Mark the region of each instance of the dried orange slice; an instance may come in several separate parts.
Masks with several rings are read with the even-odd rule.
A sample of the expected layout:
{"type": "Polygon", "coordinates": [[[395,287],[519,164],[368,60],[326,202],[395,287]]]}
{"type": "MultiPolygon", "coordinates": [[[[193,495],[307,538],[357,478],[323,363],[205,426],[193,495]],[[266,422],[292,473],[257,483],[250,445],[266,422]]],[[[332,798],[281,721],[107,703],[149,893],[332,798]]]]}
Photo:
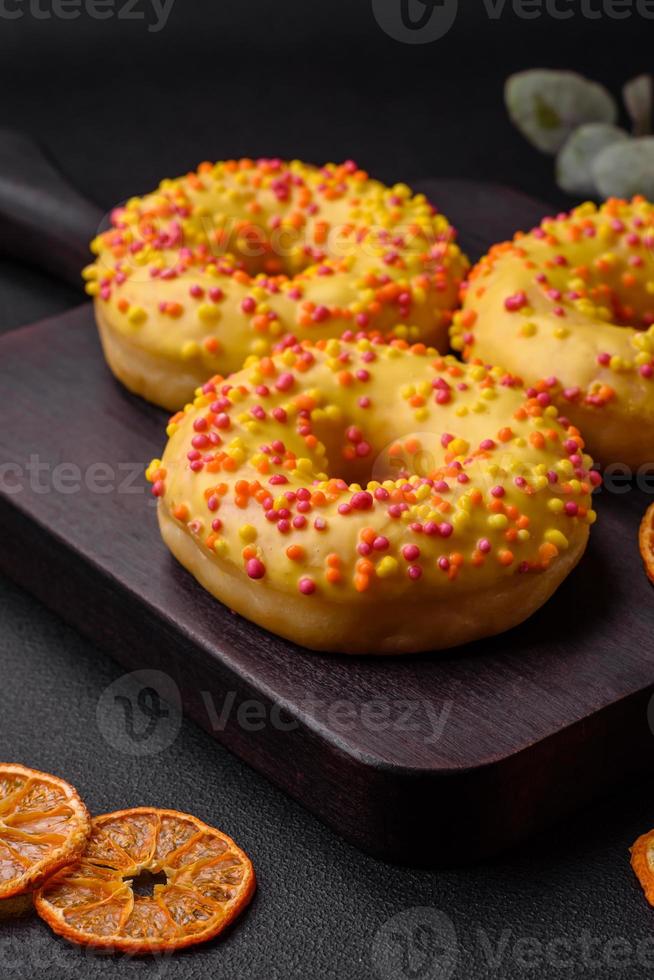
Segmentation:
{"type": "Polygon", "coordinates": [[[134,953],[170,951],[211,940],[235,919],[251,899],[255,888],[255,874],[249,858],[229,837],[192,816],[174,811],[143,807],[116,812],[94,818],[89,843],[79,862],[48,881],[35,896],[36,911],[56,933],[77,944],[134,953]],[[148,894],[143,894],[145,879],[149,879],[148,894]]]}
{"type": "Polygon", "coordinates": [[[639,535],[639,542],[640,550],[647,574],[651,582],[654,584],[654,503],[647,510],[640,526],[639,535]]]}
{"type": "Polygon", "coordinates": [[[84,851],[91,827],[89,814],[74,788],[59,778],[16,764],[0,763],[0,900],[28,892],[40,886],[46,878],[77,859],[84,851]]]}
{"type": "Polygon", "coordinates": [[[630,850],[632,867],[642,887],[649,904],[654,906],[654,829],[638,838],[630,850]]]}

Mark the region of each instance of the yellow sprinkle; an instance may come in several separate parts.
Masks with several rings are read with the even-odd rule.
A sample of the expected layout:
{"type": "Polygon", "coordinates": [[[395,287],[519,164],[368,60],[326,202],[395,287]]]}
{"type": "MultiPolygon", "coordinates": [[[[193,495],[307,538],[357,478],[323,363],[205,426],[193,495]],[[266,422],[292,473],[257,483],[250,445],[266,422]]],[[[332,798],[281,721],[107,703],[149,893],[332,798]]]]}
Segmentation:
{"type": "Polygon", "coordinates": [[[155,458],[151,460],[151,461],[145,472],[146,478],[149,482],[152,482],[154,472],[161,467],[162,462],[160,458],[155,458]]]}
{"type": "Polygon", "coordinates": [[[257,532],[256,528],[252,525],[248,524],[243,524],[239,529],[239,535],[242,540],[247,543],[254,541],[257,537],[257,532]]]}
{"type": "Polygon", "coordinates": [[[220,318],[220,310],[215,304],[204,303],[197,307],[197,314],[199,319],[204,322],[213,322],[220,318]]]}
{"type": "Polygon", "coordinates": [[[545,541],[556,546],[560,550],[566,550],[569,546],[569,542],[566,536],[562,532],[554,528],[546,530],[544,537],[545,541]]]}
{"type": "Polygon", "coordinates": [[[558,498],[553,498],[548,501],[547,506],[550,511],[556,514],[561,513],[564,509],[564,503],[562,499],[558,498]]]}
{"type": "Polygon", "coordinates": [[[507,516],[503,514],[495,514],[488,517],[487,522],[489,526],[495,529],[502,530],[507,528],[509,522],[507,516]]]}
{"type": "Polygon", "coordinates": [[[398,569],[398,562],[393,556],[385,556],[376,567],[376,572],[379,577],[384,578],[388,577],[396,573],[398,569]]]}
{"type": "Polygon", "coordinates": [[[186,341],[181,348],[181,355],[184,360],[190,360],[199,354],[200,348],[198,344],[194,341],[186,341]]]}
{"type": "Polygon", "coordinates": [[[147,312],[141,307],[137,306],[133,306],[128,309],[127,317],[128,321],[134,325],[141,325],[147,318],[147,312]]]}

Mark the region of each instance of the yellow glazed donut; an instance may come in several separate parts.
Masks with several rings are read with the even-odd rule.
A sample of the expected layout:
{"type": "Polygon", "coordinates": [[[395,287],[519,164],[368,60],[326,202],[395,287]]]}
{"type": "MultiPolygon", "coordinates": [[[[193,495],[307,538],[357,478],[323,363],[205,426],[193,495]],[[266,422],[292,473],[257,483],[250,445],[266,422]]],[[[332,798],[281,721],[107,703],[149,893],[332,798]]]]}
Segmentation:
{"type": "Polygon", "coordinates": [[[405,184],[385,187],[350,162],[318,168],[301,163],[248,159],[200,165],[197,171],[175,180],[164,180],[156,192],[131,200],[112,214],[112,227],[91,244],[98,259],[85,270],[88,292],[95,297],[96,316],[106,357],[115,375],[132,391],[170,410],[180,409],[209,375],[239,370],[248,354],[265,355],[287,334],[314,339],[338,336],[347,328],[358,328],[446,347],[451,315],[468,263],[455,243],[453,229],[421,194],[413,195],[405,184]]]}
{"type": "Polygon", "coordinates": [[[546,383],[540,386],[583,433],[589,449],[601,463],[622,462],[635,468],[654,457],[654,205],[636,197],[630,202],[611,198],[599,209],[587,202],[566,215],[546,219],[527,235],[517,234],[513,241],[497,245],[475,268],[465,289],[463,309],[454,316],[451,345],[468,359],[477,357],[504,366],[531,385],[544,378],[546,383]]]}
{"type": "Polygon", "coordinates": [[[244,369],[225,380],[217,376],[200,388],[193,404],[171,418],[166,453],[148,467],[163,537],[170,550],[205,588],[229,607],[270,630],[307,647],[360,654],[393,654],[448,647],[500,632],[524,620],[549,597],[582,556],[593,517],[590,492],[598,480],[577,429],[562,423],[547,396],[530,397],[500,369],[463,364],[422,345],[385,344],[354,338],[290,344],[272,357],[250,358],[244,369]]]}

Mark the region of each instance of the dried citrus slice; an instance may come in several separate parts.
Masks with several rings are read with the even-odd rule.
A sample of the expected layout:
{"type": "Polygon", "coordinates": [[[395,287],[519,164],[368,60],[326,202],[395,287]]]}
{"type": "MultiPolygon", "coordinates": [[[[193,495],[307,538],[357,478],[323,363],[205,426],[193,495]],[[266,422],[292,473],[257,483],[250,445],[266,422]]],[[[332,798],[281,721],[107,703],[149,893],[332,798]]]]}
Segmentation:
{"type": "Polygon", "coordinates": [[[40,886],[46,878],[77,859],[85,849],[91,825],[89,814],[74,788],[59,778],[16,764],[0,763],[0,900],[30,891],[40,886]]]}
{"type": "Polygon", "coordinates": [[[135,953],[171,951],[210,940],[230,924],[249,902],[255,890],[255,874],[249,858],[229,837],[192,816],[174,811],[143,807],[115,812],[95,818],[87,847],[79,862],[48,881],[35,897],[36,911],[56,933],[77,944],[135,953]]]}
{"type": "Polygon", "coordinates": [[[648,902],[654,906],[654,829],[638,838],[630,850],[632,867],[642,887],[648,902]]]}
{"type": "Polygon", "coordinates": [[[639,536],[639,543],[641,555],[650,581],[654,584],[654,503],[647,510],[640,525],[639,536]]]}

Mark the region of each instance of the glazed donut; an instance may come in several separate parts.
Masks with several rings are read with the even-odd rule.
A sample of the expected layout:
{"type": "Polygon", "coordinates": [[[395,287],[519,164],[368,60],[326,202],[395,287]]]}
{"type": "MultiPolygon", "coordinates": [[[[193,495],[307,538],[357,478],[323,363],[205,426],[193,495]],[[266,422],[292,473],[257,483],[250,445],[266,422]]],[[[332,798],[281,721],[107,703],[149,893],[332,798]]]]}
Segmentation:
{"type": "Polygon", "coordinates": [[[305,647],[357,654],[396,654],[452,646],[502,631],[524,620],[549,597],[582,556],[594,517],[590,493],[597,480],[578,431],[560,419],[546,392],[529,398],[510,376],[497,369],[465,364],[421,345],[375,344],[367,336],[290,344],[272,357],[251,358],[240,373],[206,382],[191,405],[170,420],[166,450],[146,471],[158,503],[160,530],[167,547],[211,594],[250,620],[305,647]]]}
{"type": "Polygon", "coordinates": [[[611,198],[600,209],[588,202],[566,214],[544,219],[539,228],[498,245],[475,267],[464,290],[463,309],[455,315],[451,332],[451,345],[467,359],[478,357],[502,366],[531,384],[545,377],[547,391],[563,413],[580,428],[593,455],[604,464],[620,461],[634,468],[654,458],[654,206],[638,196],[630,202],[611,198]]]}
{"type": "Polygon", "coordinates": [[[317,168],[302,163],[246,159],[202,165],[183,178],[163,181],[156,192],[129,201],[112,213],[112,227],[91,243],[97,260],[84,270],[88,293],[95,297],[96,317],[105,354],[112,371],[130,390],[170,410],[180,409],[209,375],[238,371],[249,354],[266,355],[285,334],[314,339],[338,336],[347,328],[362,328],[446,348],[452,308],[458,303],[459,285],[469,266],[454,240],[454,231],[421,194],[413,195],[405,184],[386,187],[349,162],[317,168]]]}

